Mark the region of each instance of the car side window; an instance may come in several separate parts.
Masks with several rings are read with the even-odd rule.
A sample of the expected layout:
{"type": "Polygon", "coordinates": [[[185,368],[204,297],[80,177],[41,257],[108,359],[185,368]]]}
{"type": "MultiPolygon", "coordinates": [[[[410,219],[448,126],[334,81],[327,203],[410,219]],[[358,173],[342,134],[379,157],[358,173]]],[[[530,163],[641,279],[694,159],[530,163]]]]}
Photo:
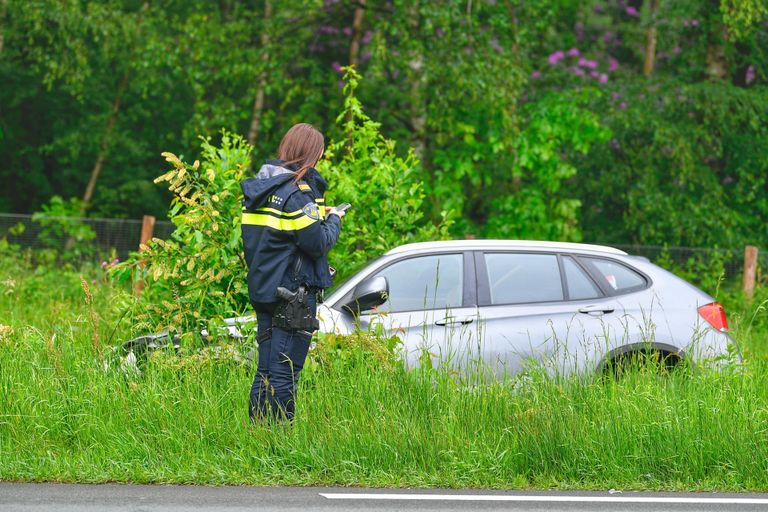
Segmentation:
{"type": "Polygon", "coordinates": [[[463,294],[463,254],[446,254],[424,256],[406,259],[395,263],[376,273],[375,276],[383,276],[387,278],[389,286],[389,297],[387,302],[378,308],[376,312],[400,312],[461,307],[463,294]]]}
{"type": "Polygon", "coordinates": [[[560,272],[556,255],[548,254],[514,253],[484,253],[489,280],[491,305],[496,305],[553,301],[562,301],[564,298],[560,272]]]}
{"type": "Polygon", "coordinates": [[[600,297],[601,293],[590,277],[585,273],[571,257],[567,256],[562,256],[563,266],[567,287],[569,300],[586,300],[600,297]]]}
{"type": "Polygon", "coordinates": [[[637,272],[618,262],[600,258],[582,257],[582,259],[590,263],[597,273],[600,278],[604,279],[609,288],[617,292],[622,293],[630,292],[644,288],[647,284],[645,278],[637,272]]]}

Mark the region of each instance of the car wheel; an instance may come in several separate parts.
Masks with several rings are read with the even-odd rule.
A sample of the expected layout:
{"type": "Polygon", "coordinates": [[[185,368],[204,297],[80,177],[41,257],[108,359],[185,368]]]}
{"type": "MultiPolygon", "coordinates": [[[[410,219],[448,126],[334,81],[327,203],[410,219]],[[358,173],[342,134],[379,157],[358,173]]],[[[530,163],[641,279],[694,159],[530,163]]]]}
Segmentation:
{"type": "Polygon", "coordinates": [[[635,350],[628,352],[619,354],[610,359],[603,367],[603,375],[618,378],[622,378],[630,373],[642,373],[665,377],[681,367],[682,359],[678,353],[655,349],[647,349],[643,350],[635,350]]]}

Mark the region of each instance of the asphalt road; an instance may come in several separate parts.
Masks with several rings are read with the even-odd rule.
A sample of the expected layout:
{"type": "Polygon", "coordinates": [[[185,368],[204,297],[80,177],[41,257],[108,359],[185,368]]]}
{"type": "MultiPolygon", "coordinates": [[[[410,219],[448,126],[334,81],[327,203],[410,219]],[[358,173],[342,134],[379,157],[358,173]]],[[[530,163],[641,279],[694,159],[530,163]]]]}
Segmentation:
{"type": "Polygon", "coordinates": [[[334,488],[287,488],[112,485],[28,484],[0,483],[0,511],[105,511],[109,512],[126,511],[246,511],[283,512],[332,511],[359,512],[363,509],[378,512],[418,510],[461,511],[490,510],[551,512],[622,511],[640,512],[687,511],[739,512],[768,510],[768,494],[670,493],[623,492],[537,492],[503,491],[368,489],[334,488]]]}

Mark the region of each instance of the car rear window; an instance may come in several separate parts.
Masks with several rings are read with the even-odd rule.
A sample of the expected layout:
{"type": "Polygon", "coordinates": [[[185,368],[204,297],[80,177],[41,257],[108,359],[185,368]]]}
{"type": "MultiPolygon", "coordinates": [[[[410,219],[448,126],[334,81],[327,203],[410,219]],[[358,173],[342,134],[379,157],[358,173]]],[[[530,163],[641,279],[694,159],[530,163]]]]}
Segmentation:
{"type": "Polygon", "coordinates": [[[584,272],[572,258],[568,256],[563,256],[563,265],[567,286],[569,300],[585,300],[600,297],[601,293],[590,277],[584,272]]]}
{"type": "Polygon", "coordinates": [[[495,305],[553,301],[560,301],[564,299],[560,272],[556,255],[548,254],[508,253],[485,253],[485,260],[489,280],[491,304],[495,305]]]}
{"type": "Polygon", "coordinates": [[[618,262],[601,258],[582,257],[582,260],[589,262],[600,278],[607,284],[609,289],[619,293],[625,293],[645,288],[647,284],[646,280],[641,274],[618,262]]]}

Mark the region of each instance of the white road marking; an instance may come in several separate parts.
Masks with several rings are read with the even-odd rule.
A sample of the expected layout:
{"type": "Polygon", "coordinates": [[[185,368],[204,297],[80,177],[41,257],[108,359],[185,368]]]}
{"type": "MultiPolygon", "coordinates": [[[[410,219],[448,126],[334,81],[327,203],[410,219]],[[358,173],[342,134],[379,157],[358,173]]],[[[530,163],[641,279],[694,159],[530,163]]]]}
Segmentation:
{"type": "Polygon", "coordinates": [[[568,502],[591,503],[637,503],[660,504],[718,504],[741,505],[768,505],[768,498],[711,497],[658,497],[604,496],[573,496],[561,495],[557,496],[539,495],[495,495],[447,494],[417,494],[353,493],[318,493],[327,499],[346,500],[409,500],[432,501],[498,501],[521,502],[568,502]]]}

